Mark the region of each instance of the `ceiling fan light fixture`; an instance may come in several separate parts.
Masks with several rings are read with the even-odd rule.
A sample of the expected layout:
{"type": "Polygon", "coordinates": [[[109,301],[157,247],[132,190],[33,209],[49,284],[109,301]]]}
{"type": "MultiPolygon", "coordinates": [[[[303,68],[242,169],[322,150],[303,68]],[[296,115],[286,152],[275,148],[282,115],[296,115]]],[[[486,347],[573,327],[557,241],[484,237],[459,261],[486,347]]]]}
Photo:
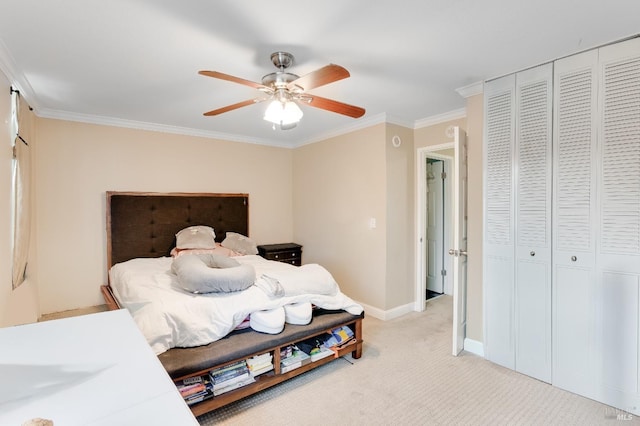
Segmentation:
{"type": "Polygon", "coordinates": [[[302,111],[294,101],[288,100],[282,101],[275,98],[269,105],[265,111],[263,118],[265,120],[279,126],[283,129],[292,124],[298,123],[301,119],[303,115],[302,111]]]}
{"type": "Polygon", "coordinates": [[[269,101],[269,105],[265,111],[263,119],[271,123],[273,128],[278,127],[283,130],[294,128],[304,115],[298,104],[303,103],[312,107],[340,114],[354,118],[360,118],[366,113],[363,108],[309,94],[308,91],[351,76],[345,68],[335,64],[330,64],[309,73],[301,77],[297,75],[286,71],[291,65],[294,57],[289,53],[280,51],[272,54],[271,59],[278,70],[263,76],[261,83],[259,83],[216,71],[199,70],[199,74],[244,85],[257,89],[267,95],[251,100],[247,100],[209,111],[204,113],[205,116],[215,116],[260,102],[269,101]]]}

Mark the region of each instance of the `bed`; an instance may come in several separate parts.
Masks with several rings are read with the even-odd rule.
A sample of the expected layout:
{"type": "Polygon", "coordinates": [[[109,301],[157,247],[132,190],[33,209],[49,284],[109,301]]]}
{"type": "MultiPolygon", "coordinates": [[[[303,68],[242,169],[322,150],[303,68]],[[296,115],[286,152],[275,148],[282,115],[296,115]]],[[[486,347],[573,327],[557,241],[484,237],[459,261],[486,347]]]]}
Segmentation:
{"type": "Polygon", "coordinates": [[[351,344],[335,352],[335,357],[351,354],[356,359],[362,355],[362,307],[342,293],[340,289],[322,292],[308,293],[296,290],[298,282],[281,286],[275,292],[264,279],[270,277],[301,277],[305,267],[316,267],[316,272],[325,273],[320,265],[305,265],[297,267],[264,259],[254,254],[235,253],[234,262],[255,269],[256,282],[245,290],[221,294],[195,294],[182,288],[171,268],[175,260],[176,235],[185,228],[207,226],[214,228],[216,245],[224,243],[228,235],[249,236],[249,194],[106,192],[107,232],[107,261],[110,282],[100,288],[110,309],[127,308],[171,377],[179,381],[243,359],[268,352],[273,355],[274,370],[253,384],[191,406],[196,415],[215,409],[328,362],[334,357],[324,359],[287,372],[280,371],[280,350],[292,344],[318,336],[340,327],[347,327],[355,334],[351,344]],[[275,311],[282,307],[300,306],[304,304],[314,305],[309,324],[286,323],[272,334],[255,331],[243,325],[259,313],[275,311]],[[189,311],[201,311],[202,315],[196,319],[175,319],[172,310],[189,303],[189,311]],[[186,323],[196,333],[186,339],[180,331],[186,323]],[[230,306],[234,306],[233,311],[217,317],[230,306]]]}

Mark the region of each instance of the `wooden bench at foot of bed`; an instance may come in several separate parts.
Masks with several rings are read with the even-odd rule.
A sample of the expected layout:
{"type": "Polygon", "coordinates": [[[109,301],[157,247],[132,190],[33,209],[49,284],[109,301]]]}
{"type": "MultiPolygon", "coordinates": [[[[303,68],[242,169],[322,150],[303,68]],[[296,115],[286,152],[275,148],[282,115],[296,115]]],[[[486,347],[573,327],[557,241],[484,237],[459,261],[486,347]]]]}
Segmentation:
{"type": "Polygon", "coordinates": [[[189,377],[209,374],[210,370],[258,355],[269,352],[273,357],[274,370],[256,377],[256,382],[190,406],[192,411],[197,416],[219,408],[270,387],[350,353],[355,360],[362,356],[362,321],[364,313],[356,316],[343,311],[333,311],[315,310],[311,323],[305,326],[286,324],[284,330],[276,335],[263,334],[249,329],[239,332],[234,332],[222,339],[204,346],[189,348],[174,348],[157,356],[174,382],[189,377]],[[313,337],[321,335],[341,326],[349,326],[354,333],[355,341],[339,350],[335,356],[330,356],[307,364],[285,373],[280,372],[280,350],[288,346],[313,337]]]}
{"type": "MultiPolygon", "coordinates": [[[[256,382],[201,402],[195,404],[190,407],[195,416],[209,412],[270,387],[350,353],[355,360],[361,357],[363,344],[362,323],[365,314],[353,315],[343,311],[329,311],[315,308],[311,323],[307,325],[295,325],[287,324],[281,333],[274,335],[256,332],[250,329],[232,333],[224,338],[206,345],[190,348],[174,348],[159,355],[158,358],[171,378],[176,382],[185,378],[209,374],[210,370],[258,355],[269,352],[273,357],[274,370],[256,377],[256,382]],[[340,349],[335,356],[330,356],[307,364],[285,373],[280,372],[280,350],[288,346],[326,333],[341,326],[349,326],[354,333],[354,342],[340,349]]],[[[109,286],[102,286],[101,290],[110,309],[119,309],[109,286]]]]}

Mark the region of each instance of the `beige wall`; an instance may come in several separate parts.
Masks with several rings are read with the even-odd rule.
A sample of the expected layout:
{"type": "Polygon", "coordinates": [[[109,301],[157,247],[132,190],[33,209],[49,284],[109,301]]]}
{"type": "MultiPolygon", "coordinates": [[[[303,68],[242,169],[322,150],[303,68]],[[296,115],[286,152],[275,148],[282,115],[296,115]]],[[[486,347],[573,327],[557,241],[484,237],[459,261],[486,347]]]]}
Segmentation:
{"type": "Polygon", "coordinates": [[[38,232],[37,247],[38,257],[39,296],[42,314],[104,303],[98,287],[106,281],[105,190],[249,193],[250,205],[250,234],[259,244],[293,240],[292,193],[292,151],[287,149],[169,134],[46,119],[40,119],[38,123],[39,137],[34,167],[36,171],[35,188],[38,207],[36,217],[38,232]]]}
{"type": "Polygon", "coordinates": [[[385,277],[386,273],[386,186],[387,172],[386,167],[385,126],[383,124],[297,148],[293,153],[293,198],[294,236],[296,242],[304,245],[303,263],[320,263],[330,270],[345,293],[363,303],[380,308],[386,305],[385,277]],[[370,229],[369,220],[374,217],[379,225],[374,229],[370,229]]]}
{"type": "Polygon", "coordinates": [[[294,152],[294,234],[296,241],[304,245],[304,263],[320,263],[331,271],[345,293],[383,315],[384,311],[414,303],[414,250],[413,246],[414,224],[414,169],[413,130],[390,124],[383,124],[298,148],[294,152]],[[403,140],[399,147],[394,147],[390,140],[397,135],[403,140]]]}
{"type": "Polygon", "coordinates": [[[385,142],[387,179],[386,180],[387,215],[386,232],[387,236],[386,253],[387,264],[386,279],[386,291],[385,304],[378,306],[385,309],[394,308],[409,304],[413,305],[415,294],[415,224],[414,191],[415,181],[414,172],[415,166],[413,140],[413,130],[395,125],[387,124],[386,129],[385,142]],[[395,147],[392,142],[393,136],[400,136],[400,146],[395,147]]]}

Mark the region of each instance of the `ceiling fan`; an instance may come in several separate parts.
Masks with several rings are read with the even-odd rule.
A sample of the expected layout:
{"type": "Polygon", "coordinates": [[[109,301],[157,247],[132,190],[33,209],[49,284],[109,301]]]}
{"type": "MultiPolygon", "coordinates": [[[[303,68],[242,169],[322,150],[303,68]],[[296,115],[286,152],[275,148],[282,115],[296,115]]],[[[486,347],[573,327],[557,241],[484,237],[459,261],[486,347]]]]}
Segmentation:
{"type": "Polygon", "coordinates": [[[205,116],[213,116],[257,103],[270,100],[271,102],[265,112],[264,119],[272,123],[274,129],[277,127],[283,130],[294,128],[303,114],[297,103],[303,104],[355,118],[359,118],[365,114],[365,109],[333,100],[309,94],[309,90],[350,77],[349,71],[338,65],[330,64],[301,77],[297,75],[286,71],[292,64],[294,58],[292,54],[282,51],[271,54],[271,61],[279,70],[275,72],[265,75],[259,83],[215,71],[198,71],[202,75],[229,81],[256,88],[265,94],[260,97],[240,102],[210,111],[204,113],[205,116]]]}

